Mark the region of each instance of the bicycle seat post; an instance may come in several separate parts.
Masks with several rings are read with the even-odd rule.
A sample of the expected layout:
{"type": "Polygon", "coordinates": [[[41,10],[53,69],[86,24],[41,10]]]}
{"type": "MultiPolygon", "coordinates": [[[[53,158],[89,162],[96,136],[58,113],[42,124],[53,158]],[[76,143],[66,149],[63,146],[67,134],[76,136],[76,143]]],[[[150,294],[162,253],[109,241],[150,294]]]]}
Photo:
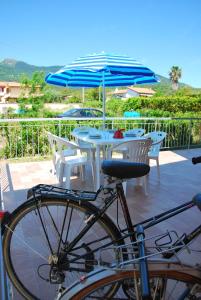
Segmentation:
{"type": "Polygon", "coordinates": [[[118,198],[120,201],[122,209],[124,216],[125,221],[128,229],[128,233],[131,234],[130,238],[132,243],[136,242],[135,233],[134,228],[132,223],[131,218],[128,207],[127,202],[124,191],[122,182],[120,183],[118,183],[116,187],[117,188],[117,192],[118,198]]]}

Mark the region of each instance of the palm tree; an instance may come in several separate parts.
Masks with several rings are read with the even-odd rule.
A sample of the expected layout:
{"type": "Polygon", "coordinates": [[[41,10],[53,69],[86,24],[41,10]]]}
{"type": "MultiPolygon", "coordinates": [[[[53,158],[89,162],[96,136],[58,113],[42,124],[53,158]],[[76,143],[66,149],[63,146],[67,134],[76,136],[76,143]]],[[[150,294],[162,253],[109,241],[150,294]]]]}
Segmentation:
{"type": "Polygon", "coordinates": [[[178,88],[178,82],[181,77],[182,73],[181,67],[180,69],[178,66],[172,66],[172,67],[169,73],[170,79],[172,83],[172,88],[175,90],[179,89],[178,88]]]}

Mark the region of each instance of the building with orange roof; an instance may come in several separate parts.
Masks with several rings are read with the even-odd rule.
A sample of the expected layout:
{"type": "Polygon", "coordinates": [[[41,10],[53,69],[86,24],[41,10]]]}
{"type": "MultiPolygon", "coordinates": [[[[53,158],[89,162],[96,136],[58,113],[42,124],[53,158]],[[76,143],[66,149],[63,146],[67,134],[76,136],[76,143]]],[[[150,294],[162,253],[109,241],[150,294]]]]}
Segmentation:
{"type": "Polygon", "coordinates": [[[114,97],[120,98],[122,99],[126,99],[134,97],[140,97],[138,96],[145,97],[149,97],[154,95],[155,93],[155,91],[150,88],[136,87],[129,87],[126,89],[116,89],[114,92],[108,93],[114,97]]]}

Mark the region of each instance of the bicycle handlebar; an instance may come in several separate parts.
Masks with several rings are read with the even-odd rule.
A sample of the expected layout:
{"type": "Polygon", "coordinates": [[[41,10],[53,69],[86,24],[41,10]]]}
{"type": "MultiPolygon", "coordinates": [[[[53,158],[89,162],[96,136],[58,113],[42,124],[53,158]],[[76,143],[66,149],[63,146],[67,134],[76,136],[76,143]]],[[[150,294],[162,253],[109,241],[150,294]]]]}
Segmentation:
{"type": "Polygon", "coordinates": [[[192,159],[192,163],[195,164],[201,163],[201,156],[197,156],[199,157],[193,157],[192,159]]]}

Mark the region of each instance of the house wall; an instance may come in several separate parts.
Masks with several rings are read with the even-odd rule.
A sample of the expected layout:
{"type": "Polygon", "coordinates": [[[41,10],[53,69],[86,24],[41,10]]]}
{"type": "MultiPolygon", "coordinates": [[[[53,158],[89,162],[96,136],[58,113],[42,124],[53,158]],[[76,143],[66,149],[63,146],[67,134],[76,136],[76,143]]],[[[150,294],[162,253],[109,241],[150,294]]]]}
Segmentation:
{"type": "MultiPolygon", "coordinates": [[[[22,89],[20,85],[12,85],[8,83],[5,84],[0,86],[0,103],[4,103],[9,102],[9,98],[19,99],[17,98],[22,97],[26,98],[29,97],[29,90],[28,88],[24,88],[22,89]]],[[[42,95],[39,88],[36,88],[36,93],[35,91],[34,96],[42,96],[42,95]]]]}
{"type": "Polygon", "coordinates": [[[138,93],[132,90],[129,90],[128,88],[127,93],[127,98],[136,97],[140,96],[139,95],[138,93]]]}
{"type": "Polygon", "coordinates": [[[10,86],[8,89],[8,93],[10,98],[16,98],[20,97],[21,93],[21,91],[20,87],[14,86],[10,86]]]}
{"type": "Polygon", "coordinates": [[[20,96],[21,90],[20,85],[18,84],[14,84],[7,82],[1,82],[0,89],[0,101],[1,103],[5,103],[6,102],[8,98],[18,98],[20,96]]]}

